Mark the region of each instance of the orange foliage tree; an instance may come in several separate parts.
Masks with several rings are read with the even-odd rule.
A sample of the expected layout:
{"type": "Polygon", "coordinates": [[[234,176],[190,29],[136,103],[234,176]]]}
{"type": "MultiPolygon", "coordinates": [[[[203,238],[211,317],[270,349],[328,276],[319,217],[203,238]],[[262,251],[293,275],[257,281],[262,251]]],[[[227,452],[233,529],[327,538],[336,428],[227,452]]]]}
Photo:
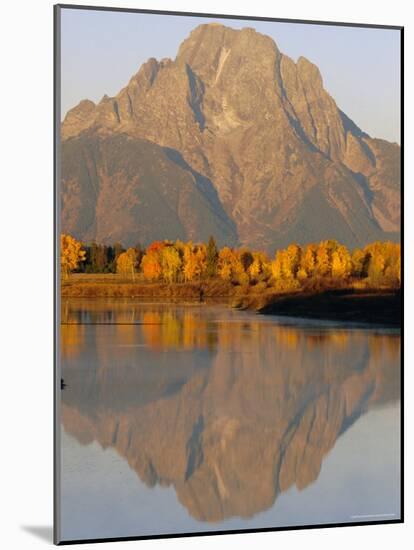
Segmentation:
{"type": "Polygon", "coordinates": [[[146,253],[143,257],[141,263],[142,269],[145,279],[152,281],[160,279],[162,275],[162,262],[161,258],[162,250],[165,246],[165,243],[158,241],[156,241],[147,248],[146,253]]]}
{"type": "MultiPolygon", "coordinates": [[[[386,287],[399,288],[401,281],[401,257],[400,245],[392,242],[375,242],[350,252],[347,247],[334,240],[324,240],[318,243],[310,243],[304,246],[293,243],[283,249],[277,250],[272,262],[264,252],[251,251],[244,247],[236,249],[225,246],[220,250],[217,249],[214,239],[210,237],[209,244],[177,241],[156,241],[148,246],[141,262],[136,248],[130,248],[116,258],[117,273],[134,273],[140,268],[146,280],[153,281],[162,280],[168,283],[202,280],[217,276],[236,285],[244,286],[261,284],[256,289],[264,290],[269,287],[279,291],[297,290],[303,288],[332,288],[345,285],[364,287],[386,287]]],[[[76,269],[85,256],[80,244],[73,237],[62,235],[62,256],[61,263],[63,272],[76,269]]]]}

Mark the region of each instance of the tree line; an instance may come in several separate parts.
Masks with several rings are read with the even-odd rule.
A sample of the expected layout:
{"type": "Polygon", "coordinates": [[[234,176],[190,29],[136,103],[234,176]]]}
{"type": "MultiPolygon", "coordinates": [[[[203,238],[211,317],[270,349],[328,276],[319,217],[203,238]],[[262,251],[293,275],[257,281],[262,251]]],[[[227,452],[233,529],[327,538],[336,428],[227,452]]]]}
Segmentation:
{"type": "Polygon", "coordinates": [[[65,277],[71,272],[96,273],[118,273],[133,279],[138,275],[148,281],[160,281],[168,283],[178,283],[196,281],[217,277],[238,285],[259,285],[264,288],[273,287],[278,290],[290,290],[316,286],[340,285],[359,280],[376,287],[383,286],[398,288],[401,281],[400,244],[378,241],[352,251],[335,240],[326,240],[301,246],[295,243],[276,251],[272,258],[264,252],[252,251],[245,247],[237,248],[224,247],[219,250],[213,237],[206,243],[199,243],[176,241],[155,241],[145,249],[139,245],[124,249],[120,243],[109,246],[93,243],[89,245],[82,244],[70,235],[61,235],[61,270],[65,277]]]}

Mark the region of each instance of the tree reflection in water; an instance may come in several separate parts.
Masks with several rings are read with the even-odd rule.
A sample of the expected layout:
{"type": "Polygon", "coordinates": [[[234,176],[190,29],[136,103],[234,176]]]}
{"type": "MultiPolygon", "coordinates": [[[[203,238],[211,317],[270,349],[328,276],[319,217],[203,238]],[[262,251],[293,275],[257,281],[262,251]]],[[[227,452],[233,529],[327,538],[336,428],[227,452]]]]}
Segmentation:
{"type": "Polygon", "coordinates": [[[216,522],[234,516],[248,517],[271,506],[279,494],[294,485],[300,490],[317,480],[323,460],[342,433],[370,408],[398,400],[400,392],[400,337],[398,332],[323,327],[310,324],[291,326],[281,325],[276,319],[214,306],[181,306],[124,302],[72,302],[63,304],[62,321],[69,323],[108,323],[108,326],[89,324],[63,324],[61,333],[62,375],[67,385],[62,395],[62,422],[65,430],[84,445],[96,440],[103,448],[114,447],[148,486],[174,486],[178,499],[196,519],[216,522]]]}

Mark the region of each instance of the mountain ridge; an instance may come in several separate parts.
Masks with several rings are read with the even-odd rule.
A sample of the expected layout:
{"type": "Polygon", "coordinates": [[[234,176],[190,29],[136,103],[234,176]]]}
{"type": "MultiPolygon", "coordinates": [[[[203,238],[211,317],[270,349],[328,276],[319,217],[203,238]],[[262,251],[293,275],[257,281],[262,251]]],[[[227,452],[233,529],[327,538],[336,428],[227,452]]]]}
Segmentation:
{"type": "MultiPolygon", "coordinates": [[[[105,97],[97,104],[85,99],[68,112],[62,124],[62,157],[64,161],[71,143],[87,135],[89,140],[105,140],[116,135],[124,135],[144,148],[144,141],[163,148],[169,160],[203,182],[216,197],[217,212],[211,216],[226,219],[225,232],[209,220],[209,229],[214,229],[218,241],[224,244],[253,246],[270,250],[289,243],[335,238],[350,246],[358,246],[377,239],[398,238],[400,223],[400,149],[398,145],[370,137],[342,112],[325,89],[319,69],[304,57],[299,57],[297,63],[282,53],[272,39],[249,28],[237,30],[222,25],[205,24],[196,27],[182,43],[174,60],[149,58],[114,98],[105,97]]],[[[80,229],[79,213],[67,207],[75,188],[80,195],[85,186],[73,172],[72,163],[62,170],[62,229],[78,237],[110,242],[111,230],[80,229]]],[[[86,217],[100,220],[109,219],[114,227],[120,224],[121,214],[115,215],[109,204],[104,208],[90,199],[86,217]]],[[[161,231],[150,223],[142,234],[140,219],[135,218],[136,234],[135,239],[121,232],[118,237],[127,245],[140,240],[147,244],[161,231]]],[[[170,227],[172,233],[163,237],[202,240],[205,233],[199,226],[180,232],[170,218],[177,218],[177,212],[171,212],[164,227],[170,227]]],[[[180,217],[198,219],[202,214],[201,202],[197,208],[190,202],[180,217]]],[[[158,201],[154,198],[147,206],[155,215],[158,201]]],[[[86,162],[79,150],[80,163],[86,162]]],[[[123,167],[119,165],[116,173],[122,173],[123,167]]],[[[124,214],[133,218],[133,214],[127,210],[124,214]]]]}

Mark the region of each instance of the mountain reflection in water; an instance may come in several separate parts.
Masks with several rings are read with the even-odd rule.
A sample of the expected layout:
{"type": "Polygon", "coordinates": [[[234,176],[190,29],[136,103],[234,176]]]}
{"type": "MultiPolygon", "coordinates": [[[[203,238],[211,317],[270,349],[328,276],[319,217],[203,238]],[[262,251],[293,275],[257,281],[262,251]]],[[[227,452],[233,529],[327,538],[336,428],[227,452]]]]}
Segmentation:
{"type": "Polygon", "coordinates": [[[400,399],[400,336],[398,332],[375,330],[334,328],[328,324],[281,325],[277,318],[260,316],[216,306],[184,306],[108,301],[63,301],[61,333],[62,375],[67,385],[62,393],[61,419],[65,430],[84,446],[96,440],[103,449],[113,447],[147,486],[173,486],[179,500],[194,518],[209,523],[236,516],[247,518],[272,506],[279,494],[294,486],[301,491],[318,478],[323,460],[343,432],[368,410],[400,399]]]}

